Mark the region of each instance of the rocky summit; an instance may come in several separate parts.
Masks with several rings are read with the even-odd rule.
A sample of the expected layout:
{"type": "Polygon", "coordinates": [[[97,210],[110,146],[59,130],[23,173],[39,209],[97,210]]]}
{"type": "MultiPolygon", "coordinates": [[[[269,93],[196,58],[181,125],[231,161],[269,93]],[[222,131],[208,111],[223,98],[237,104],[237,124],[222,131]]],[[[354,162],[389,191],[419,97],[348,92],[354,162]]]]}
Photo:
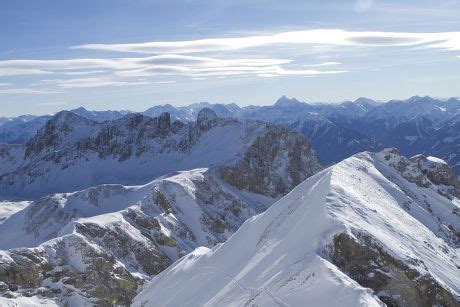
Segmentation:
{"type": "Polygon", "coordinates": [[[161,302],[161,306],[201,306],[205,305],[258,306],[301,306],[307,303],[318,306],[458,306],[460,299],[460,252],[458,238],[460,227],[458,193],[458,182],[442,160],[431,157],[404,158],[394,148],[377,153],[364,152],[353,156],[310,177],[263,213],[247,220],[234,235],[224,243],[213,248],[199,248],[152,279],[134,301],[134,306],[145,306],[161,302]]]}
{"type": "MultiPolygon", "coordinates": [[[[195,122],[185,123],[176,120],[171,122],[170,113],[164,113],[154,119],[140,114],[129,114],[119,119],[99,123],[80,116],[68,111],[62,111],[49,120],[41,130],[24,145],[2,145],[0,157],[2,164],[11,165],[0,173],[0,195],[5,198],[36,198],[51,193],[72,191],[103,183],[141,184],[167,173],[229,162],[244,154],[247,148],[252,146],[253,150],[257,150],[252,144],[261,135],[280,129],[271,124],[254,121],[242,121],[217,117],[214,111],[206,108],[200,111],[195,122]]],[[[298,176],[297,183],[302,178],[298,176]]],[[[303,138],[298,134],[297,139],[303,138]]]]}
{"type": "Polygon", "coordinates": [[[413,144],[432,142],[433,136],[450,135],[433,148],[447,149],[455,143],[456,111],[439,101],[420,97],[404,102],[381,104],[363,98],[332,107],[319,104],[313,106],[283,96],[274,106],[238,108],[231,105],[198,104],[174,110],[173,106],[152,109],[149,114],[77,110],[60,112],[48,118],[34,136],[21,144],[0,144],[0,305],[137,306],[228,306],[302,306],[307,301],[316,306],[457,306],[460,301],[460,201],[460,184],[451,164],[455,156],[447,162],[426,151],[409,157],[402,155],[407,149],[388,148],[378,152],[363,151],[323,170],[306,135],[310,135],[323,154],[347,156],[359,148],[383,147],[381,136],[367,137],[375,129],[390,131],[404,129],[406,136],[390,140],[403,145],[407,135],[413,144]],[[435,131],[425,117],[436,108],[445,106],[447,114],[437,112],[435,131]],[[344,123],[363,123],[359,132],[343,128],[344,123]],[[395,119],[393,108],[404,111],[395,119]],[[417,132],[417,141],[410,136],[417,132]],[[376,126],[368,131],[367,124],[376,126]]]}
{"type": "MultiPolygon", "coordinates": [[[[129,305],[144,283],[167,268],[177,260],[201,246],[210,248],[226,240],[249,218],[264,211],[273,203],[301,182],[321,170],[315,154],[307,140],[300,134],[269,124],[254,121],[243,123],[236,120],[219,118],[213,111],[204,109],[198,116],[196,123],[186,124],[171,122],[168,112],[154,119],[139,115],[131,115],[115,122],[107,122],[102,125],[88,120],[79,121],[79,117],[71,114],[60,114],[66,120],[56,119],[27,144],[29,160],[42,161],[58,152],[69,152],[76,149],[82,153],[74,156],[79,168],[90,162],[86,158],[97,152],[99,162],[110,159],[117,171],[124,172],[123,163],[130,159],[123,155],[125,147],[115,146],[130,144],[135,153],[142,150],[139,156],[161,157],[165,155],[178,156],[203,167],[166,174],[146,184],[133,186],[117,184],[102,184],[75,192],[57,193],[40,197],[25,208],[10,216],[0,226],[0,233],[8,234],[0,238],[0,279],[2,285],[0,302],[33,302],[76,305],[85,304],[110,305],[114,304],[129,305]],[[95,137],[77,139],[74,119],[95,137]],[[220,155],[218,159],[206,160],[204,149],[213,150],[212,155],[220,155]],[[51,135],[52,131],[59,132],[56,137],[42,137],[51,135]]],[[[157,175],[153,159],[146,166],[151,166],[152,177],[157,175]]],[[[57,173],[58,178],[65,178],[65,167],[57,173]]],[[[51,160],[52,165],[59,165],[63,160],[51,160]]]]}

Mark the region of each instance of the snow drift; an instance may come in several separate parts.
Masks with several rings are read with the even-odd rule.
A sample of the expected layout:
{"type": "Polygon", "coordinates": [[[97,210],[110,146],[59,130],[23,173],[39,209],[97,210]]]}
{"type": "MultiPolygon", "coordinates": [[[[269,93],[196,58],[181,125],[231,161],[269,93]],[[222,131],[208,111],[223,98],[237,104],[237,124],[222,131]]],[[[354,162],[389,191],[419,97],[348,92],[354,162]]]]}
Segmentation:
{"type": "Polygon", "coordinates": [[[384,303],[406,306],[458,305],[460,290],[459,258],[460,254],[458,236],[460,228],[458,183],[442,161],[419,156],[409,159],[403,157],[395,150],[386,150],[378,154],[364,152],[351,157],[306,180],[265,212],[250,219],[226,242],[211,249],[199,248],[156,276],[135,299],[134,305],[179,306],[241,306],[245,305],[282,306],[303,306],[307,303],[316,306],[380,306],[384,303]]]}

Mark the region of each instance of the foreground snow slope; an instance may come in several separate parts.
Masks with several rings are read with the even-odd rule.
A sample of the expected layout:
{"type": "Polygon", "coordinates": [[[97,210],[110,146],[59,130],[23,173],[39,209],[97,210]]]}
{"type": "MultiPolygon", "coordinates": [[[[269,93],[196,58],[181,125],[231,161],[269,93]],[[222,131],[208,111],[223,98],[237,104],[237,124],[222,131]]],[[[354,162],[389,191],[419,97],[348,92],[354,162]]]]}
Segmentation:
{"type": "Polygon", "coordinates": [[[452,175],[438,162],[420,156],[409,159],[400,156],[396,150],[387,150],[381,153],[361,153],[345,160],[308,179],[263,213],[248,220],[228,241],[211,249],[199,248],[156,276],[135,299],[135,305],[188,306],[256,305],[267,306],[303,306],[307,303],[316,306],[377,306],[385,303],[405,306],[458,305],[460,290],[460,256],[458,234],[460,228],[458,191],[458,181],[446,186],[452,175]]]}

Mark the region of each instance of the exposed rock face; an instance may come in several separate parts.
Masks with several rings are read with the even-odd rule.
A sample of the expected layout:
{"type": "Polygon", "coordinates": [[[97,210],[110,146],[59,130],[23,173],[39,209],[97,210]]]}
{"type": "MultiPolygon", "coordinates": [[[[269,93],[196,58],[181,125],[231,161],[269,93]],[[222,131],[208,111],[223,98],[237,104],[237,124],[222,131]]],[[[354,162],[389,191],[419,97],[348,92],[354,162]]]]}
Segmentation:
{"type": "Polygon", "coordinates": [[[73,142],[89,131],[93,130],[98,124],[88,119],[79,116],[69,111],[61,111],[47,121],[43,128],[38,131],[35,137],[26,142],[25,147],[25,158],[35,156],[41,153],[45,153],[55,151],[60,149],[64,146],[73,142]],[[82,131],[79,129],[85,129],[82,131]]]}
{"type": "MultiPolygon", "coordinates": [[[[93,139],[77,140],[79,153],[96,152],[103,157],[127,157],[132,155],[133,148],[140,148],[149,138],[179,146],[177,151],[188,151],[203,138],[208,142],[208,133],[214,133],[214,129],[220,129],[218,136],[225,136],[222,145],[230,138],[237,140],[246,153],[239,151],[231,154],[232,160],[211,167],[185,171],[161,178],[143,186],[101,185],[77,192],[47,195],[37,200],[24,210],[8,218],[0,227],[0,232],[10,232],[11,236],[0,237],[0,248],[9,250],[3,254],[7,262],[0,262],[0,270],[15,272],[15,278],[0,276],[8,289],[3,295],[10,296],[40,295],[39,290],[58,303],[68,303],[75,295],[80,301],[106,305],[115,302],[121,304],[129,304],[142,283],[161,272],[176,260],[200,246],[211,247],[223,242],[241,226],[245,220],[263,211],[298,182],[318,171],[320,167],[308,142],[299,134],[258,122],[241,123],[233,119],[216,118],[214,111],[203,110],[196,124],[171,123],[168,114],[155,119],[133,114],[124,118],[122,125],[112,122],[104,122],[104,129],[98,130],[93,139]],[[21,259],[10,256],[20,251],[38,260],[21,264],[21,259]],[[23,275],[29,275],[33,284],[25,285],[23,275]],[[183,137],[179,142],[172,143],[172,139],[183,137]],[[224,174],[233,174],[229,180],[224,174]]],[[[45,146],[37,155],[46,151],[45,146]]],[[[59,148],[61,141],[54,145],[59,148]]]]}
{"type": "Polygon", "coordinates": [[[411,269],[408,265],[392,256],[387,252],[383,248],[375,239],[365,235],[359,235],[357,240],[344,233],[334,236],[331,256],[332,262],[353,279],[363,286],[373,289],[379,298],[388,306],[424,306],[428,307],[433,306],[457,306],[458,302],[449,291],[444,288],[430,275],[421,275],[416,269],[411,269]]]}
{"type": "Polygon", "coordinates": [[[441,159],[419,155],[409,158],[402,156],[398,149],[393,148],[391,149],[386,149],[382,152],[385,156],[385,160],[400,173],[405,179],[418,185],[418,186],[427,188],[433,185],[439,186],[439,192],[449,198],[454,196],[460,198],[460,183],[457,179],[454,173],[447,163],[441,159]]]}
{"type": "Polygon", "coordinates": [[[15,170],[19,167],[22,162],[24,154],[24,149],[22,145],[14,145],[0,144],[0,174],[8,173],[15,170]]]}
{"type": "Polygon", "coordinates": [[[139,114],[129,114],[119,119],[99,123],[82,117],[68,111],[62,111],[51,118],[37,134],[24,145],[24,155],[20,149],[13,149],[13,145],[8,145],[0,151],[0,161],[12,160],[14,155],[14,163],[7,167],[0,166],[0,197],[34,199],[51,193],[73,191],[104,183],[140,184],[169,172],[207,166],[211,164],[219,164],[234,159],[245,150],[243,140],[248,126],[261,126],[261,123],[245,123],[232,119],[218,118],[212,109],[204,109],[198,115],[198,121],[184,124],[178,121],[171,122],[169,113],[163,113],[158,117],[153,118],[139,114]],[[230,150],[226,149],[223,144],[229,146],[230,150]]]}
{"type": "Polygon", "coordinates": [[[4,296],[14,298],[18,296],[43,296],[65,301],[76,295],[81,297],[79,301],[85,301],[89,303],[95,303],[102,306],[110,306],[114,304],[128,304],[136,293],[136,289],[144,281],[132,276],[124,267],[119,265],[111,254],[96,247],[77,235],[70,235],[50,241],[39,247],[32,249],[13,249],[0,255],[0,279],[8,286],[8,290],[0,294],[4,296]]]}
{"type": "MultiPolygon", "coordinates": [[[[436,191],[444,184],[437,185],[428,179],[429,186],[423,187],[405,179],[406,173],[398,171],[393,164],[397,158],[387,159],[388,152],[376,153],[365,152],[353,156],[307,179],[261,214],[247,221],[227,241],[213,249],[198,249],[175,263],[147,284],[134,300],[134,306],[146,306],[159,301],[168,306],[182,306],[224,305],[230,301],[236,305],[285,306],[303,306],[306,302],[320,306],[381,306],[385,303],[390,306],[458,306],[460,301],[459,247],[448,227],[459,229],[460,221],[454,210],[459,207],[458,199],[449,199],[436,191]],[[194,280],[183,284],[182,280],[194,280]]],[[[433,158],[426,158],[430,162],[441,162],[433,158]]]]}
{"type": "Polygon", "coordinates": [[[197,126],[202,130],[208,130],[212,127],[216,125],[217,123],[218,118],[215,112],[209,108],[204,108],[198,112],[196,123],[197,121],[197,126]]]}
{"type": "Polygon", "coordinates": [[[5,258],[14,260],[3,262],[0,258],[0,280],[6,284],[7,290],[0,294],[14,297],[27,295],[34,296],[44,291],[51,298],[61,303],[68,302],[70,296],[77,295],[81,300],[106,305],[113,301],[128,305],[142,283],[165,269],[172,263],[198,246],[213,246],[226,240],[248,218],[261,212],[273,202],[273,198],[256,195],[252,199],[249,192],[241,192],[233,187],[226,187],[214,170],[203,169],[184,173],[153,182],[139,190],[117,186],[101,186],[71,194],[58,194],[42,198],[34,203],[26,210],[0,225],[0,233],[10,229],[15,233],[9,238],[0,238],[1,247],[14,247],[1,255],[5,258]],[[126,209],[114,212],[123,202],[126,209]],[[28,258],[16,256],[19,252],[27,254],[28,258]],[[29,248],[15,248],[26,244],[29,248]],[[244,199],[239,193],[245,193],[244,199]],[[13,230],[15,224],[18,230],[13,230]]]}
{"type": "Polygon", "coordinates": [[[268,195],[273,197],[285,194],[301,182],[320,170],[320,166],[318,162],[315,154],[307,140],[301,135],[295,132],[290,132],[286,129],[281,129],[267,124],[267,133],[257,137],[256,139],[248,149],[241,160],[233,165],[225,166],[220,169],[220,174],[222,178],[234,186],[256,193],[268,195]]]}

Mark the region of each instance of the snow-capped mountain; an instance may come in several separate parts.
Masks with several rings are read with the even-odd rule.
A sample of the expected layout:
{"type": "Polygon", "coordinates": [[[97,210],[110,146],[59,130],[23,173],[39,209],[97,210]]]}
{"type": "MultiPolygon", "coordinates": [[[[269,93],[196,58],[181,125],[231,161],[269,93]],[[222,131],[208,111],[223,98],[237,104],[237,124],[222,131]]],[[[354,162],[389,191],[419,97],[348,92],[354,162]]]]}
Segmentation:
{"type": "MultiPolygon", "coordinates": [[[[0,118],[0,143],[13,144],[23,144],[35,135],[46,123],[53,115],[44,115],[40,116],[30,115],[23,115],[18,117],[6,118],[0,118]]],[[[89,111],[82,107],[71,110],[71,112],[94,121],[101,122],[108,120],[112,120],[120,118],[131,112],[128,111],[89,111]]]]}
{"type": "Polygon", "coordinates": [[[326,165],[337,162],[355,153],[365,150],[377,151],[387,147],[398,147],[404,155],[413,155],[420,153],[439,156],[447,161],[460,177],[460,150],[453,141],[456,128],[455,124],[460,115],[460,100],[453,98],[445,100],[415,96],[405,100],[393,100],[382,104],[366,98],[360,98],[353,102],[345,102],[337,104],[311,103],[301,102],[294,98],[290,99],[283,96],[272,106],[245,108],[240,117],[256,119],[272,122],[282,126],[301,131],[311,142],[313,146],[317,151],[322,163],[326,165]]]}
{"type": "MultiPolygon", "coordinates": [[[[235,119],[218,118],[212,110],[206,108],[201,110],[195,122],[185,123],[178,121],[171,121],[169,113],[164,113],[158,117],[152,118],[139,114],[129,114],[117,120],[98,123],[65,110],[57,114],[31,139],[24,145],[23,150],[14,146],[4,145],[0,159],[14,162],[0,176],[1,197],[34,198],[51,193],[77,190],[104,183],[139,184],[170,172],[209,166],[231,161],[246,151],[261,135],[273,133],[275,137],[293,135],[282,129],[277,128],[273,125],[255,121],[239,121],[235,119]]],[[[294,139],[302,137],[298,135],[294,139]]]]}
{"type": "Polygon", "coordinates": [[[41,116],[27,115],[11,118],[3,118],[0,122],[0,143],[13,144],[23,144],[35,134],[52,116],[47,115],[41,116]]]}
{"type": "Polygon", "coordinates": [[[377,153],[364,152],[353,156],[309,178],[263,213],[246,221],[237,232],[224,243],[211,249],[200,247],[155,277],[135,299],[134,306],[158,305],[163,306],[241,306],[245,305],[278,306],[384,306],[458,306],[460,299],[460,247],[459,235],[460,185],[445,162],[437,158],[418,155],[410,159],[403,157],[397,150],[392,149],[377,153]]]}
{"type": "MultiPolygon", "coordinates": [[[[9,216],[0,226],[0,259],[0,282],[1,304],[27,303],[79,305],[85,303],[108,304],[129,304],[143,283],[166,268],[180,257],[200,246],[211,247],[229,238],[247,218],[261,212],[303,180],[320,170],[320,166],[308,141],[300,134],[260,122],[243,123],[219,118],[211,109],[202,109],[196,122],[185,127],[195,140],[205,141],[202,146],[223,159],[214,161],[205,156],[206,167],[165,175],[147,184],[138,186],[126,186],[118,184],[104,184],[76,192],[53,194],[38,199],[22,210],[9,216]],[[214,137],[202,136],[214,132],[227,143],[218,143],[222,148],[213,147],[214,137]],[[238,155],[227,146],[233,146],[242,150],[238,155]],[[222,158],[222,149],[233,154],[222,158]],[[235,144],[232,138],[240,142],[235,144]]],[[[50,137],[39,143],[40,133],[30,146],[36,154],[64,151],[79,139],[81,130],[96,132],[100,124],[64,112],[55,118],[42,133],[50,137]],[[54,136],[51,128],[65,123],[72,125],[58,131],[66,133],[54,136]]],[[[136,116],[166,128],[167,114],[154,119],[136,116]]],[[[169,130],[159,130],[165,139],[169,137],[169,130]]],[[[148,130],[144,129],[142,140],[148,140],[148,130]]],[[[56,173],[62,180],[67,180],[66,173],[56,173]]]]}
{"type": "Polygon", "coordinates": [[[146,110],[142,114],[152,117],[157,117],[162,113],[166,112],[170,113],[172,119],[187,122],[195,121],[201,109],[206,108],[212,109],[219,117],[232,118],[239,118],[240,113],[242,112],[242,108],[235,104],[213,104],[206,102],[202,102],[200,103],[196,103],[181,107],[175,107],[169,104],[155,106],[146,110]]]}
{"type": "MultiPolygon", "coordinates": [[[[386,102],[378,102],[365,98],[333,104],[329,103],[307,103],[283,96],[273,105],[240,107],[235,104],[211,104],[206,102],[177,107],[168,104],[155,106],[142,113],[151,117],[157,117],[166,112],[170,113],[171,121],[194,122],[201,109],[206,107],[214,110],[219,117],[260,120],[301,131],[311,142],[316,149],[323,164],[328,165],[335,163],[353,154],[366,150],[377,151],[387,147],[399,147],[402,153],[409,156],[419,153],[438,156],[446,160],[460,177],[460,151],[451,141],[452,124],[460,114],[460,102],[459,98],[442,99],[415,96],[405,100],[393,100],[386,102]]],[[[22,143],[33,136],[42,123],[29,129],[29,124],[22,123],[23,119],[18,118],[13,120],[21,123],[4,133],[0,133],[0,142],[13,143],[22,143]]],[[[98,121],[117,118],[128,111],[87,111],[80,108],[71,111],[85,117],[98,121]]]]}
{"type": "Polygon", "coordinates": [[[94,121],[101,122],[111,120],[115,120],[133,112],[124,110],[122,111],[114,111],[110,110],[104,111],[90,111],[84,108],[84,107],[80,107],[69,111],[86,118],[94,121]]]}

